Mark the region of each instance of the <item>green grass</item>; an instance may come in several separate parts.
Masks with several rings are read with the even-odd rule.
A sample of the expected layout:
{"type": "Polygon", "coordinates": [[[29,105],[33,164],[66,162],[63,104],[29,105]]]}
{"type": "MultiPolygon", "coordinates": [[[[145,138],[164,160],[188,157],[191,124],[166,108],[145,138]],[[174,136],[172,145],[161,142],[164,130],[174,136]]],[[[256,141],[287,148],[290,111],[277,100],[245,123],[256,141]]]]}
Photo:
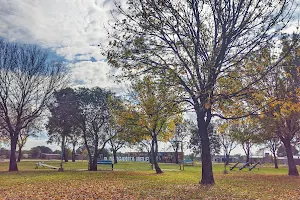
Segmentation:
{"type": "MultiPolygon", "coordinates": [[[[300,178],[287,176],[287,168],[281,165],[279,169],[274,169],[272,165],[263,166],[250,172],[246,168],[242,171],[237,170],[229,172],[229,174],[223,174],[224,167],[221,163],[213,165],[216,184],[213,186],[200,186],[198,183],[201,177],[201,166],[198,164],[194,166],[185,166],[185,171],[177,171],[180,166],[172,164],[160,164],[161,168],[165,169],[165,173],[158,175],[150,169],[150,165],[146,163],[121,162],[114,166],[115,171],[110,171],[108,166],[100,165],[101,171],[94,172],[84,171],[76,171],[76,169],[87,169],[87,161],[81,161],[64,163],[65,172],[58,172],[55,170],[45,168],[35,169],[35,161],[24,161],[18,164],[19,168],[19,172],[7,172],[8,167],[8,163],[0,163],[0,199],[300,199],[300,178]]],[[[45,164],[59,166],[59,162],[51,161],[45,161],[45,164]]]]}

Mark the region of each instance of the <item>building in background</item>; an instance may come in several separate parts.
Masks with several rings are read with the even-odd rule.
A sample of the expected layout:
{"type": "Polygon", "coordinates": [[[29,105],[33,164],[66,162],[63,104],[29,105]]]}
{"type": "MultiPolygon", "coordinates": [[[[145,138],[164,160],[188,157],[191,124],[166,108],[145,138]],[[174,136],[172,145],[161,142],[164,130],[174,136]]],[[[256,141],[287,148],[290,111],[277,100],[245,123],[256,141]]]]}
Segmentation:
{"type": "MultiPolygon", "coordinates": [[[[125,161],[142,162],[149,162],[151,159],[151,154],[150,156],[148,152],[126,152],[125,154],[119,157],[118,158],[119,161],[125,161]]],[[[158,152],[157,161],[161,163],[175,163],[176,161],[176,159],[175,152],[158,152]]],[[[179,163],[181,161],[183,157],[183,153],[182,152],[178,152],[178,159],[179,163]]]]}

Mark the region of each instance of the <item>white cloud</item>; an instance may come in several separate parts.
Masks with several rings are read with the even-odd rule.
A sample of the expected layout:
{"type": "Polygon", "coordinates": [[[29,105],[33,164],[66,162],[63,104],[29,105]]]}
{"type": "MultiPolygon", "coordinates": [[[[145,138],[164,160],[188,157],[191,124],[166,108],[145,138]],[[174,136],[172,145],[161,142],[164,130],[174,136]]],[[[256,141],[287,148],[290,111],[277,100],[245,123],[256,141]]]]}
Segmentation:
{"type": "Polygon", "coordinates": [[[102,61],[93,62],[91,61],[82,61],[72,64],[70,64],[71,74],[71,80],[74,80],[73,86],[77,86],[79,85],[89,87],[99,86],[105,88],[110,88],[115,86],[115,84],[112,78],[110,78],[107,74],[110,70],[110,68],[106,62],[102,61]]]}
{"type": "Polygon", "coordinates": [[[38,44],[42,46],[51,48],[61,55],[66,56],[66,58],[71,60],[74,59],[76,54],[86,54],[92,56],[97,59],[101,59],[100,51],[97,45],[106,41],[106,32],[104,28],[110,16],[109,11],[112,7],[112,2],[108,0],[45,0],[41,1],[33,0],[0,0],[0,36],[12,40],[21,41],[21,42],[38,44]]]}
{"type": "Polygon", "coordinates": [[[70,64],[71,74],[71,81],[75,81],[74,85],[80,85],[88,87],[96,86],[113,88],[117,91],[119,86],[106,74],[112,69],[102,60],[106,59],[101,54],[100,48],[98,44],[106,45],[107,39],[107,33],[104,26],[108,27],[107,25],[110,18],[110,11],[114,6],[112,0],[45,0],[41,1],[35,0],[0,0],[0,36],[13,41],[36,44],[47,48],[51,48],[57,54],[76,64],[70,64]]]}

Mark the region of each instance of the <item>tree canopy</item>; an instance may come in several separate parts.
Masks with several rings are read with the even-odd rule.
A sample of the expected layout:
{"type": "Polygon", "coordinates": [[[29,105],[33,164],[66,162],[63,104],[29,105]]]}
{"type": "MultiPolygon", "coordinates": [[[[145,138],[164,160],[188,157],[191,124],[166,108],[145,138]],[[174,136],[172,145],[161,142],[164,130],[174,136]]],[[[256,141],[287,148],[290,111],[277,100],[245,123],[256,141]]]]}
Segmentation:
{"type": "MultiPolygon", "coordinates": [[[[229,113],[229,117],[213,111],[219,102],[225,102],[235,97],[235,102],[241,101],[251,86],[255,84],[275,66],[263,66],[261,73],[252,73],[253,79],[246,83],[243,76],[231,76],[233,71],[242,73],[244,69],[239,65],[243,62],[248,62],[247,58],[252,51],[259,49],[272,41],[285,26],[290,19],[294,10],[293,1],[271,0],[244,1],[240,0],[200,1],[196,0],[186,1],[177,1],[129,0],[124,8],[118,3],[114,13],[113,30],[109,35],[111,39],[106,55],[111,66],[122,69],[123,77],[130,78],[144,74],[160,77],[168,87],[174,87],[183,93],[182,100],[190,103],[197,116],[197,122],[202,148],[202,184],[214,184],[210,151],[210,146],[207,128],[213,116],[234,118],[246,113],[229,113]],[[228,80],[237,79],[241,82],[233,90],[229,90],[226,83],[221,84],[221,79],[225,77],[232,77],[228,80]]],[[[242,104],[238,102],[237,107],[242,104]]]]}

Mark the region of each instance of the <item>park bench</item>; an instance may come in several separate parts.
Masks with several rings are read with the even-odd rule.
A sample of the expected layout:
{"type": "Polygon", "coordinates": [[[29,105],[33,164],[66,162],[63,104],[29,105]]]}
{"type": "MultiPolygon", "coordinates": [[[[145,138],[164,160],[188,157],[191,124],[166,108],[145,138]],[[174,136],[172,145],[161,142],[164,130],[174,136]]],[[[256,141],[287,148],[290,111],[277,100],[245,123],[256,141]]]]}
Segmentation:
{"type": "Polygon", "coordinates": [[[249,162],[246,163],[241,167],[238,169],[241,170],[247,167],[248,165],[249,167],[249,162]]]}
{"type": "Polygon", "coordinates": [[[236,168],[239,163],[238,161],[236,164],[234,164],[231,168],[230,166],[230,171],[231,171],[235,168],[236,168]]]}
{"type": "Polygon", "coordinates": [[[102,165],[100,164],[105,165],[111,165],[113,171],[113,164],[111,160],[99,160],[98,162],[97,160],[97,165],[99,164],[102,165]]]}
{"type": "Polygon", "coordinates": [[[193,166],[194,164],[193,160],[183,160],[183,164],[186,166],[189,165],[193,166]]]}
{"type": "Polygon", "coordinates": [[[253,165],[249,167],[249,171],[250,171],[255,168],[259,163],[260,165],[260,162],[258,162],[253,165]]]}

